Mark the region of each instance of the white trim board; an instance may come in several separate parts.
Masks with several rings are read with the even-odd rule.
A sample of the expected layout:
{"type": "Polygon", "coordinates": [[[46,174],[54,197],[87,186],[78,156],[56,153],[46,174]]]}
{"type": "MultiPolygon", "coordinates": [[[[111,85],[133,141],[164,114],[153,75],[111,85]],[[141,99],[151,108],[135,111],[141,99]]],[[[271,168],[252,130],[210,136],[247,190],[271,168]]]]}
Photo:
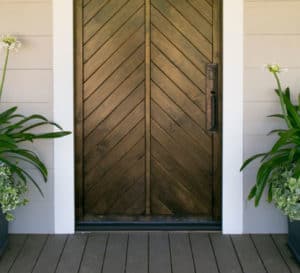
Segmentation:
{"type": "MultiPolygon", "coordinates": [[[[222,205],[223,233],[239,234],[243,232],[243,176],[239,171],[243,158],[243,41],[243,23],[244,17],[243,0],[223,0],[223,125],[223,182],[222,205]]],[[[53,18],[54,52],[53,56],[54,62],[54,120],[62,125],[65,129],[74,131],[74,86],[73,37],[73,0],[53,0],[53,18]]],[[[54,187],[55,233],[74,233],[75,229],[74,174],[74,139],[72,135],[54,142],[54,187]]]]}
{"type": "MultiPolygon", "coordinates": [[[[60,124],[66,130],[74,131],[74,79],[73,72],[74,68],[73,55],[73,0],[53,0],[53,66],[54,88],[53,105],[54,120],[60,124]]],[[[75,213],[74,190],[75,186],[74,179],[74,136],[72,135],[61,139],[55,140],[54,145],[54,227],[55,233],[74,233],[75,229],[75,213]]]]}
{"type": "Polygon", "coordinates": [[[243,232],[243,175],[239,170],[243,160],[243,80],[244,62],[243,58],[244,22],[244,0],[223,0],[223,144],[223,149],[222,204],[223,233],[239,234],[243,232]]]}

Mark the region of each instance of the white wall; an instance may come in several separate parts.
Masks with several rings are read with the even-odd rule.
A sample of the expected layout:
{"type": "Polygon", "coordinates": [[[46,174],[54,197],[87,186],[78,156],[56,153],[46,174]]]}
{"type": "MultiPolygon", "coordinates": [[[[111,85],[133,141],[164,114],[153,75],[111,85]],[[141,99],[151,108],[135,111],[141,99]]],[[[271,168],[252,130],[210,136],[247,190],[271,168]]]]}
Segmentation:
{"type": "MultiPolygon", "coordinates": [[[[285,0],[247,0],[245,3],[245,46],[244,56],[245,61],[244,78],[244,159],[253,154],[268,150],[274,142],[274,138],[265,136],[272,129],[283,127],[282,123],[274,119],[266,118],[267,115],[276,113],[280,110],[276,95],[274,93],[275,83],[273,77],[262,67],[269,63],[278,63],[283,66],[290,68],[288,72],[281,75],[285,85],[289,85],[294,93],[299,93],[300,89],[300,19],[299,15],[300,7],[300,0],[291,1],[285,0]]],[[[257,163],[244,172],[244,233],[287,232],[287,221],[273,205],[265,202],[257,209],[253,207],[253,204],[247,201],[247,195],[249,190],[255,181],[255,177],[257,168],[257,163]]]]}
{"type": "MultiPolygon", "coordinates": [[[[52,46],[52,1],[42,0],[0,0],[0,34],[9,34],[16,35],[21,40],[23,45],[19,52],[12,55],[10,59],[3,99],[0,108],[1,110],[11,106],[18,105],[20,112],[28,115],[34,113],[40,113],[51,119],[53,116],[53,91],[52,46]]],[[[49,169],[49,182],[46,184],[38,177],[36,171],[30,170],[39,180],[46,198],[41,197],[34,187],[29,193],[30,205],[16,210],[16,219],[10,226],[10,232],[15,233],[50,233],[54,232],[53,165],[53,141],[38,141],[34,147],[49,169]]]]}

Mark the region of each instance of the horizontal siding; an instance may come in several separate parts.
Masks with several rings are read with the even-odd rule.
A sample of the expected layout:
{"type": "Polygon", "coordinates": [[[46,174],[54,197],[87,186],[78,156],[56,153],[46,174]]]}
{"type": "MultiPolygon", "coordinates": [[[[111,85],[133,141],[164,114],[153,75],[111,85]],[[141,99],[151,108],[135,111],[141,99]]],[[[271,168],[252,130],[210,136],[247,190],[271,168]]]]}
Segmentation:
{"type": "MultiPolygon", "coordinates": [[[[274,78],[264,67],[258,68],[252,68],[246,67],[244,73],[245,71],[244,82],[244,102],[278,102],[277,96],[276,96],[274,91],[275,89],[275,83],[274,78]]],[[[300,68],[289,68],[288,72],[282,73],[280,75],[283,85],[284,86],[289,86],[293,90],[300,90],[300,68]]],[[[293,99],[296,99],[297,95],[297,92],[293,92],[293,99]]]]}
{"type": "Polygon", "coordinates": [[[10,233],[43,233],[50,234],[54,232],[53,222],[54,216],[54,202],[45,202],[44,200],[40,202],[33,201],[28,204],[24,207],[19,208],[15,213],[15,220],[10,225],[9,229],[10,233]]]}
{"type": "MultiPolygon", "coordinates": [[[[244,52],[245,56],[244,61],[245,65],[244,76],[244,160],[253,154],[267,151],[278,137],[266,135],[271,130],[285,127],[283,122],[278,119],[268,118],[265,116],[280,112],[278,99],[274,91],[276,85],[273,77],[265,68],[266,64],[273,63],[279,63],[282,67],[287,67],[289,71],[280,75],[284,86],[290,86],[294,100],[300,90],[300,22],[299,16],[300,4],[300,0],[290,1],[261,0],[251,1],[245,1],[245,37],[244,52]]],[[[254,208],[252,203],[246,200],[248,192],[254,183],[259,162],[255,162],[251,167],[244,172],[244,198],[245,202],[244,225],[245,232],[286,232],[286,220],[277,209],[263,201],[259,209],[254,208]]]]}
{"type": "MultiPolygon", "coordinates": [[[[17,105],[20,113],[27,115],[38,113],[43,115],[52,120],[53,116],[53,65],[52,61],[53,57],[52,46],[53,41],[52,32],[52,1],[47,0],[0,0],[0,34],[9,34],[16,35],[22,43],[22,48],[17,52],[11,54],[8,67],[7,77],[1,106],[1,110],[17,105]]],[[[54,208],[53,163],[53,140],[49,140],[43,141],[35,141],[34,145],[29,143],[23,146],[32,149],[38,154],[49,170],[49,179],[48,183],[44,183],[38,172],[26,164],[22,164],[39,182],[44,194],[43,198],[34,186],[30,184],[30,191],[27,195],[31,202],[25,207],[21,208],[16,211],[16,220],[10,225],[10,232],[17,233],[50,233],[54,232],[54,208]]],[[[53,130],[51,126],[46,130],[53,130]]]]}
{"type": "Polygon", "coordinates": [[[29,70],[10,70],[7,75],[5,87],[5,91],[3,95],[2,101],[10,103],[21,103],[19,102],[28,103],[52,103],[53,78],[53,74],[52,69],[44,70],[35,69],[29,70]]]}
{"type": "Polygon", "coordinates": [[[244,122],[246,126],[244,128],[244,135],[266,135],[272,130],[280,128],[281,129],[285,128],[283,122],[278,122],[279,120],[278,118],[268,117],[271,114],[276,114],[281,112],[278,102],[244,102],[244,122]]]}
{"type": "Polygon", "coordinates": [[[299,18],[300,2],[298,1],[280,0],[282,1],[247,1],[245,5],[245,21],[250,23],[245,24],[245,33],[248,34],[262,35],[264,34],[268,35],[275,34],[282,34],[286,35],[291,34],[300,34],[300,22],[299,18]],[[285,20],[281,16],[287,14],[290,16],[285,20]]]}
{"type": "Polygon", "coordinates": [[[246,35],[245,40],[245,61],[246,67],[255,67],[260,68],[264,65],[270,63],[279,63],[283,66],[287,67],[298,68],[300,67],[299,57],[300,39],[300,35],[290,35],[275,34],[271,35],[246,35]]]}
{"type": "Polygon", "coordinates": [[[47,70],[52,70],[52,37],[39,36],[31,37],[22,36],[18,36],[22,43],[22,47],[17,53],[12,53],[8,67],[9,70],[13,69],[14,70],[18,69],[19,70],[34,70],[38,69],[47,70]]]}
{"type": "Polygon", "coordinates": [[[0,3],[1,7],[0,12],[0,33],[8,33],[16,35],[29,36],[39,36],[52,35],[52,6],[51,2],[47,1],[1,1],[0,3]]]}

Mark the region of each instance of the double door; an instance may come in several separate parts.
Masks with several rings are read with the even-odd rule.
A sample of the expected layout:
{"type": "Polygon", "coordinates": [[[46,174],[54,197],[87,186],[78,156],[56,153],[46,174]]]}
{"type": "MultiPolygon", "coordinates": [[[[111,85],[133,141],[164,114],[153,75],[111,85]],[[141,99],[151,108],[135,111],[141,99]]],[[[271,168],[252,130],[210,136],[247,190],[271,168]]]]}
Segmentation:
{"type": "Polygon", "coordinates": [[[76,0],[76,7],[76,146],[77,212],[79,219],[96,219],[100,216],[155,216],[196,217],[206,220],[218,220],[220,216],[220,104],[221,90],[217,86],[217,74],[220,69],[212,63],[220,64],[220,4],[217,0],[76,0]]]}

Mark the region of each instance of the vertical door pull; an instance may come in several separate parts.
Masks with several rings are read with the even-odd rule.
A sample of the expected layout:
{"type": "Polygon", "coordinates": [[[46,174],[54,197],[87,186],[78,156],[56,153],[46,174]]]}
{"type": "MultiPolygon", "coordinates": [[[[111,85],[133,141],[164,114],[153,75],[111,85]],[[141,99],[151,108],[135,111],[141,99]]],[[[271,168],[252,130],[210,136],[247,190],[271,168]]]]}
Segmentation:
{"type": "Polygon", "coordinates": [[[206,112],[206,124],[207,130],[213,132],[217,131],[218,123],[218,65],[216,64],[208,64],[206,68],[207,75],[206,86],[206,103],[207,107],[206,112]]]}

